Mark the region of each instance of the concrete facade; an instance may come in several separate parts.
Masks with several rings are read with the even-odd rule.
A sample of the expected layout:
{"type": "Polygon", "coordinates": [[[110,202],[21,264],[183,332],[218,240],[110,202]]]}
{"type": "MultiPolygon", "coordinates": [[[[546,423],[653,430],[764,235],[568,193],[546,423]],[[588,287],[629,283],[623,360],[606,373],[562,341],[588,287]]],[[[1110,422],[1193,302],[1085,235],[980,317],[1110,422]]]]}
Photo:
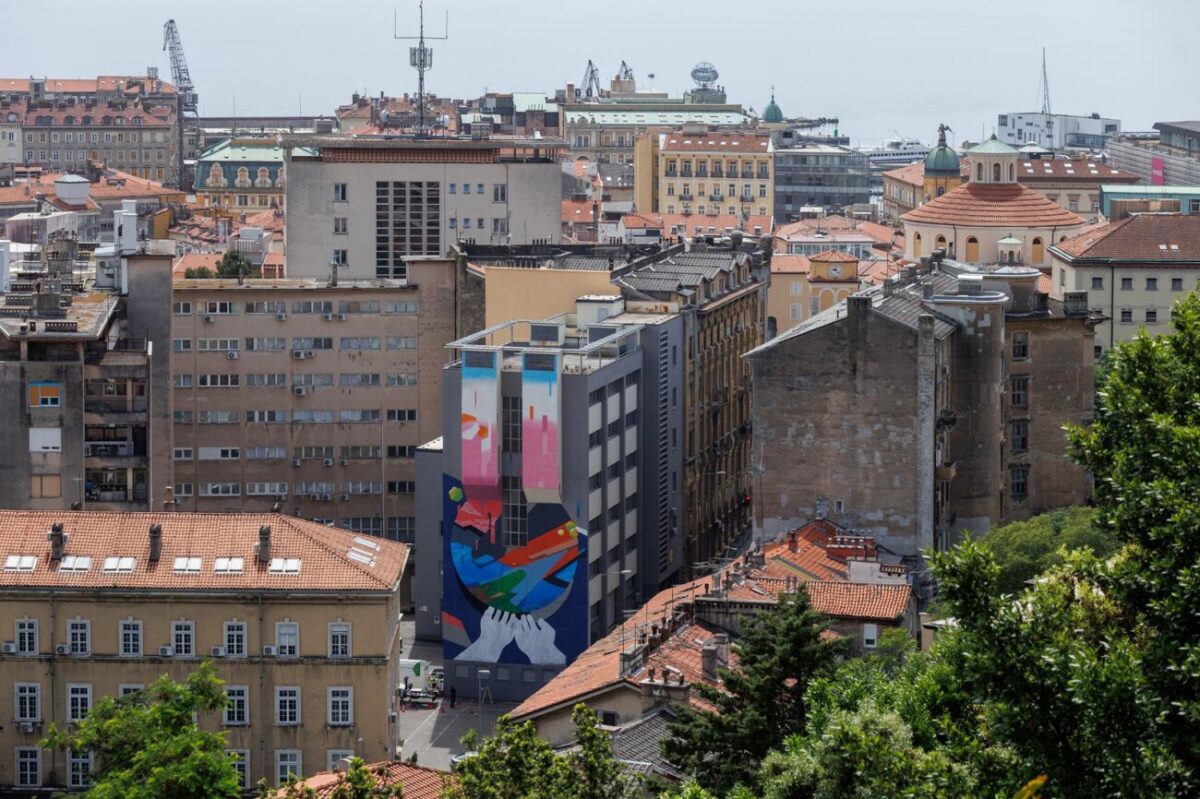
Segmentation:
{"type": "Polygon", "coordinates": [[[327,277],[332,263],[337,263],[341,276],[348,279],[407,278],[406,260],[416,257],[444,257],[459,238],[497,244],[559,241],[561,208],[559,199],[561,140],[547,139],[474,141],[458,139],[398,139],[334,137],[297,138],[283,165],[287,174],[285,239],[290,277],[327,277]]]}
{"type": "Polygon", "coordinates": [[[278,504],[284,511],[365,533],[411,542],[414,534],[415,446],[441,434],[443,347],[457,336],[457,264],[449,259],[410,260],[408,281],[341,281],[335,286],[319,280],[181,280],[174,285],[174,331],[172,339],[174,499],[177,509],[204,511],[266,511],[278,504]]]}

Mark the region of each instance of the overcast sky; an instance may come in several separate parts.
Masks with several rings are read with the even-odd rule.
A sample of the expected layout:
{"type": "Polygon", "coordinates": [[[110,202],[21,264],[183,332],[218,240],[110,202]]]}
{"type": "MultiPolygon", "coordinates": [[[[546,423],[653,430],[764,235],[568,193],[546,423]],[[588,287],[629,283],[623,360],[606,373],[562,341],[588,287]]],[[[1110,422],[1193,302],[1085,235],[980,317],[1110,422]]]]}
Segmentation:
{"type": "MultiPolygon", "coordinates": [[[[691,86],[689,71],[699,60],[715,63],[731,100],[762,111],[774,83],[777,99],[787,116],[836,117],[854,143],[875,144],[895,131],[931,142],[943,120],[963,139],[991,133],[998,112],[1037,110],[1042,46],[1046,46],[1053,111],[1116,116],[1126,129],[1144,130],[1160,119],[1200,119],[1200,81],[1195,80],[1194,55],[1200,39],[1200,0],[900,0],[686,0],[427,0],[427,31],[440,35],[446,10],[450,13],[449,41],[433,42],[435,67],[428,75],[429,91],[456,97],[477,96],[485,91],[546,91],[581,81],[589,57],[597,63],[605,86],[623,59],[632,66],[640,86],[680,93],[691,86]]],[[[0,76],[78,77],[141,72],[151,64],[169,78],[169,61],[162,49],[161,24],[170,16],[177,21],[203,114],[219,115],[238,114],[328,113],[354,91],[395,94],[416,91],[416,73],[407,65],[407,43],[392,40],[393,8],[399,12],[402,33],[416,32],[417,0],[192,0],[0,0],[0,76]]]]}

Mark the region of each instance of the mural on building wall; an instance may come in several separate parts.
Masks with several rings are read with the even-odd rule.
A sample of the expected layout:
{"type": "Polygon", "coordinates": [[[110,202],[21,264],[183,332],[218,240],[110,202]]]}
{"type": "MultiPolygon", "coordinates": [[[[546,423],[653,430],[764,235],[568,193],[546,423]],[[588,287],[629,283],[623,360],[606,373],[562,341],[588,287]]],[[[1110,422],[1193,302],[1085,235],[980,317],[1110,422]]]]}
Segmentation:
{"type": "Polygon", "coordinates": [[[523,664],[563,665],[587,647],[587,616],[586,531],[576,525],[562,503],[558,444],[559,392],[557,357],[527,355],[522,390],[522,480],[532,480],[533,490],[512,489],[501,494],[499,468],[500,430],[497,424],[499,373],[494,354],[466,351],[463,358],[462,379],[461,479],[444,475],[445,562],[442,624],[445,656],[450,659],[523,664]]]}
{"type": "Polygon", "coordinates": [[[559,374],[557,354],[528,353],[524,355],[522,379],[522,480],[526,497],[530,503],[561,502],[559,443],[559,374]]]}

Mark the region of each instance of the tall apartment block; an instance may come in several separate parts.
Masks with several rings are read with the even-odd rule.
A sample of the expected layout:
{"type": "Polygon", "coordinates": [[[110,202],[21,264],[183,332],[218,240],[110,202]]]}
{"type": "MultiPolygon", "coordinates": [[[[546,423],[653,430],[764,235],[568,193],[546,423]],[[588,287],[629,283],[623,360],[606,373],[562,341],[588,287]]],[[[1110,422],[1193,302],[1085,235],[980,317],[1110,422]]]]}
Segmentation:
{"type": "Polygon", "coordinates": [[[473,696],[485,684],[495,699],[517,699],[531,694],[634,608],[644,585],[656,585],[663,573],[678,569],[684,551],[677,521],[682,514],[681,371],[671,354],[682,352],[683,319],[671,313],[627,314],[620,296],[581,297],[574,312],[540,321],[511,321],[451,343],[455,359],[445,370],[445,437],[422,448],[418,457],[441,473],[422,467],[418,474],[418,549],[442,552],[442,569],[422,568],[442,579],[421,578],[416,584],[418,636],[442,639],[448,679],[461,696],[473,696]]]}
{"type": "Polygon", "coordinates": [[[329,769],[341,758],[357,755],[371,761],[398,757],[399,733],[397,700],[400,609],[406,604],[408,548],[278,514],[134,513],[0,510],[0,676],[0,752],[0,793],[26,797],[86,789],[95,766],[91,753],[40,747],[52,723],[62,730],[83,718],[100,699],[138,692],[164,674],[182,682],[207,659],[225,683],[226,707],[198,717],[201,728],[224,733],[247,797],[260,779],[275,787],[289,778],[329,769]]]}
{"type": "Polygon", "coordinates": [[[566,143],[552,138],[499,138],[483,140],[360,135],[299,137],[285,150],[288,272],[291,277],[325,277],[333,263],[346,279],[407,279],[408,261],[414,257],[444,257],[458,238],[498,244],[512,243],[558,242],[561,229],[561,171],[559,162],[566,143]]]}
{"type": "Polygon", "coordinates": [[[441,433],[443,349],[457,334],[457,266],[452,260],[408,259],[404,280],[261,279],[181,280],[174,284],[172,349],[173,395],[173,507],[190,511],[281,511],[363,533],[411,542],[414,528],[414,447],[441,433]]]}
{"type": "Polygon", "coordinates": [[[135,240],[136,211],[118,212],[118,242],[93,261],[78,251],[73,238],[55,235],[39,252],[26,248],[16,260],[8,241],[0,241],[0,288],[5,294],[0,311],[0,403],[13,414],[0,437],[6,456],[0,460],[0,504],[5,508],[143,510],[155,506],[169,480],[168,433],[163,423],[169,414],[169,295],[172,243],[135,240]]]}

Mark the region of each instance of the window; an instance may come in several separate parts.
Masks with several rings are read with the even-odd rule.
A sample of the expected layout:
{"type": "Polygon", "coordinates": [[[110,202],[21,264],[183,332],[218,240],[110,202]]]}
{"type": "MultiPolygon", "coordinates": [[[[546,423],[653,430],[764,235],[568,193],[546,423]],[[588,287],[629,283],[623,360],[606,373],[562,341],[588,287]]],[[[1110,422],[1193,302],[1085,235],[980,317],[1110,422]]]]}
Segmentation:
{"type": "Polygon", "coordinates": [[[1155,277],[1148,277],[1145,279],[1146,287],[1146,291],[1155,291],[1158,289],[1157,278],[1155,277]]]}
{"type": "Polygon", "coordinates": [[[386,348],[389,350],[415,350],[417,347],[417,341],[416,337],[388,337],[386,340],[386,348]]]}
{"type": "Polygon", "coordinates": [[[243,726],[249,724],[248,715],[248,708],[249,690],[247,686],[241,686],[225,685],[226,702],[223,711],[223,724],[227,726],[243,726]]]}
{"type": "Polygon", "coordinates": [[[81,788],[89,786],[91,782],[92,764],[92,756],[90,752],[78,752],[74,750],[68,750],[68,786],[81,788]]]}
{"type": "Polygon", "coordinates": [[[232,756],[234,769],[238,773],[240,787],[244,790],[248,790],[250,787],[248,764],[249,756],[249,750],[240,750],[226,749],[226,753],[232,756]]]}
{"type": "Polygon", "coordinates": [[[276,750],[276,786],[284,786],[292,775],[298,778],[302,776],[301,765],[302,753],[298,750],[276,750]]]}
{"type": "Polygon", "coordinates": [[[388,409],[386,415],[387,421],[400,422],[415,422],[417,418],[417,413],[416,409],[388,409]]]}
{"type": "Polygon", "coordinates": [[[240,375],[236,374],[202,374],[198,376],[197,386],[202,387],[238,387],[240,384],[240,375]]]}
{"type": "Polygon", "coordinates": [[[329,624],[328,643],[329,658],[347,658],[351,656],[351,624],[347,622],[333,622],[329,624]]]}
{"type": "Polygon", "coordinates": [[[1030,378],[1027,376],[1012,376],[1010,379],[1010,395],[1012,407],[1019,408],[1023,408],[1028,407],[1029,397],[1029,384],[1030,378]]]}
{"type": "Polygon", "coordinates": [[[618,436],[622,431],[622,420],[618,419],[607,424],[607,434],[610,438],[618,436]]]}
{"type": "Polygon", "coordinates": [[[1120,319],[1121,323],[1133,323],[1133,313],[1132,309],[1126,308],[1120,310],[1120,319]]]}
{"type": "Polygon", "coordinates": [[[41,786],[41,764],[40,760],[41,750],[35,747],[18,747],[15,751],[15,770],[16,774],[15,785],[22,788],[35,788],[41,786]]]}
{"type": "Polygon", "coordinates": [[[415,493],[415,481],[387,481],[387,494],[411,494],[415,493]]]}
{"type": "Polygon", "coordinates": [[[344,235],[348,234],[348,221],[346,217],[335,217],[333,220],[333,231],[335,235],[344,235]]]}
{"type": "Polygon", "coordinates": [[[503,520],[503,536],[505,546],[522,546],[527,543],[528,529],[528,509],[520,477],[503,474],[502,479],[503,520]]]}
{"type": "Polygon", "coordinates": [[[874,624],[863,624],[863,645],[864,649],[872,649],[876,648],[878,639],[878,625],[874,624]]]}
{"type": "Polygon", "coordinates": [[[1010,425],[1010,435],[1011,451],[1014,453],[1022,453],[1028,451],[1029,435],[1029,424],[1027,420],[1013,420],[1010,425]]]}
{"type": "Polygon", "coordinates": [[[1121,277],[1121,290],[1133,290],[1133,277],[1121,277]]]}
{"type": "Polygon", "coordinates": [[[502,451],[507,452],[518,453],[522,451],[523,428],[521,414],[521,398],[516,396],[502,396],[502,451]]]}
{"type": "Polygon", "coordinates": [[[298,640],[299,634],[298,623],[292,622],[276,622],[276,651],[278,657],[297,657],[299,653],[298,646],[298,640]]]}
{"type": "Polygon", "coordinates": [[[1014,499],[1026,498],[1028,494],[1028,485],[1029,467],[1026,465],[1018,465],[1011,468],[1011,494],[1014,499]]]}
{"type": "Polygon", "coordinates": [[[1013,360],[1025,360],[1029,358],[1029,332],[1014,332],[1012,336],[1012,344],[1011,349],[1013,360]]]}
{"type": "Polygon", "coordinates": [[[15,711],[14,719],[19,722],[41,722],[40,703],[40,683],[14,683],[15,699],[14,707],[15,711]]]}
{"type": "Polygon", "coordinates": [[[414,540],[416,523],[415,517],[409,516],[402,516],[398,517],[388,517],[386,536],[389,540],[409,542],[410,543],[414,540]]]}
{"type": "Polygon", "coordinates": [[[507,202],[507,184],[493,184],[493,202],[507,202]]]}
{"type": "Polygon", "coordinates": [[[103,571],[107,573],[127,573],[132,572],[136,559],[130,556],[110,556],[105,559],[103,566],[103,571]]]}
{"type": "Polygon", "coordinates": [[[1183,282],[1182,278],[1177,277],[1173,277],[1171,280],[1171,291],[1183,291],[1183,282]]]}
{"type": "Polygon", "coordinates": [[[602,431],[594,431],[589,434],[589,448],[599,447],[603,440],[603,435],[602,431]]]}
{"type": "Polygon", "coordinates": [[[407,459],[414,456],[415,447],[410,445],[387,445],[387,457],[396,459],[401,458],[407,459]]]}
{"type": "Polygon", "coordinates": [[[25,618],[16,620],[16,637],[15,642],[18,655],[37,655],[39,646],[38,637],[38,620],[25,618]]]}
{"type": "Polygon", "coordinates": [[[623,465],[621,461],[618,461],[611,464],[607,467],[607,476],[609,480],[618,479],[623,471],[623,465]]]}
{"type": "Polygon", "coordinates": [[[1104,288],[1104,278],[1101,276],[1091,276],[1091,290],[1100,290],[1104,288]]]}
{"type": "Polygon", "coordinates": [[[120,684],[118,687],[118,697],[122,697],[143,690],[145,686],[142,684],[120,684]]]}
{"type": "Polygon", "coordinates": [[[300,725],[300,689],[296,686],[278,686],[275,690],[276,708],[275,721],[277,725],[284,726],[300,725]]]}
{"type": "Polygon", "coordinates": [[[91,708],[92,688],[91,684],[69,684],[67,688],[67,721],[72,722],[79,722],[86,717],[91,708]]]}
{"type": "Polygon", "coordinates": [[[1147,309],[1145,312],[1145,323],[1150,324],[1157,324],[1157,309],[1147,309]]]}
{"type": "Polygon", "coordinates": [[[331,260],[333,265],[338,266],[344,266],[348,265],[348,251],[345,249],[334,249],[332,252],[332,256],[331,260]]]}
{"type": "Polygon", "coordinates": [[[353,687],[329,687],[328,692],[328,726],[348,726],[353,724],[353,687]]]}
{"type": "Polygon", "coordinates": [[[56,382],[35,382],[28,385],[28,407],[60,407],[63,384],[56,382]]]}
{"type": "Polygon", "coordinates": [[[142,621],[130,619],[120,622],[120,655],[127,657],[139,657],[143,654],[142,641],[142,621]]]}
{"type": "Polygon", "coordinates": [[[244,657],[246,653],[246,623],[235,620],[224,623],[224,650],[227,657],[244,657]]]}
{"type": "Polygon", "coordinates": [[[174,648],[174,655],[178,657],[192,657],[195,653],[194,643],[195,639],[195,633],[194,622],[188,621],[177,621],[172,624],[172,644],[174,648]]]}
{"type": "Polygon", "coordinates": [[[74,619],[68,623],[68,642],[70,655],[90,655],[90,620],[74,619]]]}
{"type": "Polygon", "coordinates": [[[333,202],[348,202],[348,188],[346,183],[335,183],[333,186],[333,202]]]}

